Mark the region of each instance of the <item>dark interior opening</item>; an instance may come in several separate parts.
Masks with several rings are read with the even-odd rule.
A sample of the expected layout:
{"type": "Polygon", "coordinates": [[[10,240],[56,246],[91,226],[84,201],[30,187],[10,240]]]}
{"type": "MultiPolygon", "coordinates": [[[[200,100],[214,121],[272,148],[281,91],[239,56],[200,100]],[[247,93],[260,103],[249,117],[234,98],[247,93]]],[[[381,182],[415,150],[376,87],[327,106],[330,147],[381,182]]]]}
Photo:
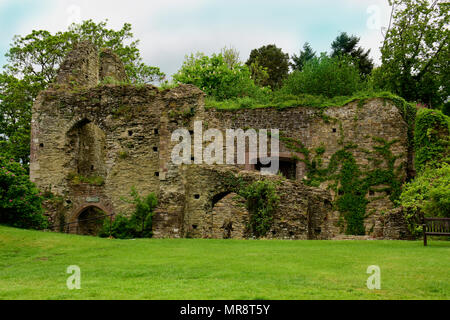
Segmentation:
{"type": "Polygon", "coordinates": [[[212,207],[214,208],[216,204],[231,193],[230,191],[226,191],[215,195],[214,197],[213,195],[212,202],[212,207]]]}
{"type": "Polygon", "coordinates": [[[97,236],[101,229],[102,228],[106,213],[100,209],[96,207],[88,207],[79,215],[77,221],[78,223],[77,234],[95,236],[97,236]]]}
{"type": "MultiPolygon", "coordinates": [[[[296,180],[296,161],[293,159],[280,159],[279,162],[279,173],[280,173],[286,178],[292,180],[296,180]]],[[[260,159],[258,159],[256,166],[255,164],[255,169],[260,172],[262,168],[270,168],[272,164],[265,165],[261,163],[260,159]]]]}

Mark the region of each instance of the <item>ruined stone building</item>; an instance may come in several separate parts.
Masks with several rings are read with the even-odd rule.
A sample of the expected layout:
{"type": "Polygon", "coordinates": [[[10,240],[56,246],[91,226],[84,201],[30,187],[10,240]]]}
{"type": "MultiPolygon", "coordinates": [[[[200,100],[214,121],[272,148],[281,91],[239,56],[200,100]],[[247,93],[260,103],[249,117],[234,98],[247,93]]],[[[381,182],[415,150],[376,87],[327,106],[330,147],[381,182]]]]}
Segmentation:
{"type": "MultiPolygon", "coordinates": [[[[154,192],[160,201],[153,221],[154,237],[233,238],[246,238],[249,216],[244,199],[236,194],[224,177],[240,177],[247,181],[266,179],[276,182],[280,200],[268,238],[289,239],[331,239],[345,233],[343,218],[336,205],[336,200],[340,195],[336,188],[328,188],[333,183],[325,179],[313,187],[302,182],[312,168],[305,159],[325,168],[333,161],[333,155],[347,147],[360,169],[390,168],[398,182],[404,182],[408,172],[411,154],[408,148],[408,127],[399,110],[391,100],[378,98],[351,102],[345,105],[323,109],[310,107],[247,109],[225,111],[205,107],[205,94],[192,85],[181,85],[173,89],[162,91],[151,85],[125,85],[126,76],[123,65],[115,54],[108,50],[99,51],[88,43],[80,43],[68,56],[61,67],[55,83],[39,95],[33,107],[31,153],[31,178],[41,190],[51,191],[60,200],[46,203],[48,214],[56,221],[74,222],[94,216],[100,211],[106,214],[132,213],[132,205],[124,201],[133,186],[142,196],[154,192]],[[195,121],[202,121],[205,128],[215,128],[223,131],[236,128],[279,129],[285,138],[280,141],[280,175],[261,176],[258,165],[176,165],[170,160],[173,147],[178,143],[171,140],[172,133],[181,127],[193,131],[195,121]],[[375,153],[381,141],[389,141],[388,160],[375,153]],[[304,150],[311,150],[306,156],[304,150]],[[298,148],[292,146],[297,141],[298,148]]],[[[363,197],[367,202],[364,219],[365,234],[379,238],[399,238],[404,236],[405,230],[402,219],[390,198],[393,189],[382,183],[371,187],[363,197]]],[[[89,226],[80,226],[81,233],[89,233],[89,226]]]]}

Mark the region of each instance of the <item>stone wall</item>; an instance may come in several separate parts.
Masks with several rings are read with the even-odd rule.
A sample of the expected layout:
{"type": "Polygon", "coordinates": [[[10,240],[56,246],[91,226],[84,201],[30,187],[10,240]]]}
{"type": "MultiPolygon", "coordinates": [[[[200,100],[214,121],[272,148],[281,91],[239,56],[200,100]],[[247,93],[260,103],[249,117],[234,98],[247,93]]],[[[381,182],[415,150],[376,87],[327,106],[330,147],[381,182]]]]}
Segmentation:
{"type": "MultiPolygon", "coordinates": [[[[186,85],[162,91],[151,85],[127,86],[125,71],[117,56],[108,50],[103,50],[99,56],[97,49],[88,43],[80,43],[62,65],[55,84],[39,95],[33,107],[30,177],[41,189],[50,191],[62,199],[57,210],[49,204],[49,214],[63,214],[66,222],[77,221],[80,215],[97,208],[108,214],[131,213],[134,207],[122,199],[129,196],[132,186],[143,196],[153,192],[158,196],[159,204],[154,217],[154,237],[251,238],[248,229],[249,214],[245,208],[245,200],[236,195],[222,179],[229,174],[253,181],[264,178],[278,181],[277,190],[281,199],[268,238],[291,239],[330,239],[343,233],[342,218],[332,205],[337,196],[328,186],[330,182],[324,181],[319,188],[306,186],[301,181],[308,173],[303,154],[281,142],[280,156],[287,166],[283,172],[291,179],[278,176],[262,177],[254,165],[213,165],[196,164],[177,166],[171,160],[172,149],[179,142],[171,140],[172,132],[183,127],[192,132],[196,122],[202,121],[204,129],[216,128],[225,133],[225,129],[279,129],[285,137],[299,141],[310,150],[323,148],[322,165],[327,166],[333,155],[347,144],[357,142],[357,147],[351,152],[360,167],[386,166],[382,159],[366,151],[378,147],[375,138],[394,140],[390,150],[395,157],[396,174],[401,182],[405,179],[408,159],[407,146],[407,127],[395,105],[388,100],[372,99],[362,104],[356,101],[341,107],[328,108],[324,111],[316,108],[298,107],[279,110],[274,108],[227,111],[205,109],[204,94],[194,86],[186,85]]],[[[365,226],[370,236],[398,238],[403,236],[402,221],[395,215],[383,215],[394,208],[387,191],[368,193],[369,206],[365,226]]]]}

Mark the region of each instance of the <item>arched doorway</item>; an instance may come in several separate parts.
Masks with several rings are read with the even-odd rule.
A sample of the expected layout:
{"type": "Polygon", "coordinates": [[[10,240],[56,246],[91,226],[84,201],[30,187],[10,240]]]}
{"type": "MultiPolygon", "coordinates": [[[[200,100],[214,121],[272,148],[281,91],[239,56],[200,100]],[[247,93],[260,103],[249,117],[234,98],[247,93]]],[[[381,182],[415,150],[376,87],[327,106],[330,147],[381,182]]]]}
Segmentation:
{"type": "Polygon", "coordinates": [[[241,239],[245,238],[247,230],[247,226],[249,218],[249,214],[245,206],[245,199],[235,193],[226,192],[216,195],[213,199],[212,219],[211,232],[211,238],[218,239],[241,239]]]}
{"type": "Polygon", "coordinates": [[[88,206],[80,211],[77,217],[76,224],[76,234],[82,235],[97,236],[102,228],[107,215],[109,215],[105,211],[95,206],[88,206]]]}

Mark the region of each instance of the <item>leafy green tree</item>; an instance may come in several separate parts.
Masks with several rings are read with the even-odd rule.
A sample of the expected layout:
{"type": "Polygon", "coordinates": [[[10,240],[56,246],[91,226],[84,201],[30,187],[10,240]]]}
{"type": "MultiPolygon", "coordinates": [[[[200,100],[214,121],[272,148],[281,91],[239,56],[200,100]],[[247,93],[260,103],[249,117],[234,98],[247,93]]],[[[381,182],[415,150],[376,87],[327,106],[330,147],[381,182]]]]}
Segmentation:
{"type": "Polygon", "coordinates": [[[371,74],[374,67],[373,60],[369,57],[370,49],[366,51],[362,48],[357,46],[361,38],[354,36],[349,36],[346,32],[342,32],[332,43],[332,51],[331,56],[334,57],[346,56],[350,57],[354,62],[358,68],[362,77],[364,78],[371,74]]]}
{"type": "Polygon", "coordinates": [[[428,167],[414,180],[405,186],[400,198],[400,203],[404,208],[406,213],[405,216],[413,235],[420,235],[422,230],[421,224],[423,216],[428,217],[450,217],[450,164],[443,162],[439,167],[428,167]]]}
{"type": "Polygon", "coordinates": [[[255,84],[261,87],[265,87],[263,86],[268,83],[270,77],[267,68],[260,66],[258,62],[254,62],[249,66],[248,66],[251,73],[251,78],[254,80],[255,84]]]}
{"type": "Polygon", "coordinates": [[[30,150],[30,139],[31,107],[34,98],[42,88],[40,84],[32,81],[29,76],[20,79],[2,72],[0,79],[0,153],[5,154],[24,165],[27,170],[28,167],[30,150]]]}
{"type": "Polygon", "coordinates": [[[221,54],[229,68],[232,69],[242,64],[240,58],[240,54],[236,48],[232,47],[228,48],[229,47],[225,47],[221,50],[221,54]]]}
{"type": "Polygon", "coordinates": [[[387,31],[381,52],[382,56],[382,67],[375,81],[377,86],[391,91],[410,101],[418,101],[438,108],[450,95],[450,58],[449,39],[450,31],[448,27],[450,20],[448,1],[435,0],[431,2],[427,0],[390,0],[390,4],[393,8],[392,22],[387,31]]]}
{"type": "Polygon", "coordinates": [[[258,83],[258,82],[262,84],[262,86],[270,86],[273,90],[282,87],[283,81],[287,78],[289,71],[289,55],[285,53],[279,48],[274,45],[268,45],[260,48],[252,50],[249,58],[246,63],[249,67],[255,64],[265,69],[269,75],[268,79],[258,79],[258,74],[252,74],[252,78],[258,83]]]}
{"type": "Polygon", "coordinates": [[[45,229],[48,225],[48,221],[43,214],[44,213],[41,204],[42,198],[34,184],[30,181],[25,168],[19,163],[3,155],[0,155],[0,223],[14,227],[32,229],[45,229]]]}
{"type": "Polygon", "coordinates": [[[294,54],[292,58],[293,63],[291,63],[291,66],[294,71],[302,71],[305,64],[309,61],[314,58],[316,58],[316,54],[313,50],[308,42],[306,42],[303,47],[303,50],[301,50],[299,56],[298,56],[294,54]]]}
{"type": "Polygon", "coordinates": [[[210,96],[220,100],[246,96],[253,96],[258,93],[261,89],[257,87],[253,81],[248,67],[240,63],[236,64],[231,68],[222,54],[214,54],[210,57],[198,52],[196,55],[192,55],[186,57],[182,67],[172,78],[177,82],[187,84],[193,84],[210,96]]]}
{"type": "Polygon", "coordinates": [[[350,95],[362,89],[364,85],[359,75],[359,70],[354,65],[350,59],[346,57],[333,58],[329,57],[324,53],[320,57],[311,59],[304,67],[303,72],[295,71],[288,77],[282,90],[284,93],[297,95],[301,94],[322,95],[327,97],[342,96],[350,95]]]}

